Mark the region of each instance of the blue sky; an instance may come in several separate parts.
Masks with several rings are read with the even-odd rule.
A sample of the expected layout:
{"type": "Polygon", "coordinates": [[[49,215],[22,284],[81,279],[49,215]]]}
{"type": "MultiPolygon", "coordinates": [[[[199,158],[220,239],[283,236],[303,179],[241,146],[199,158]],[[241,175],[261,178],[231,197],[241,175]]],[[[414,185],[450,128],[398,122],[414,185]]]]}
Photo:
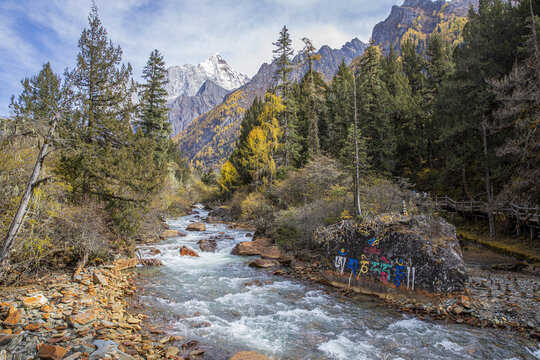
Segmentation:
{"type": "MultiPolygon", "coordinates": [[[[403,0],[227,0],[96,0],[100,18],[114,44],[120,45],[124,52],[123,60],[132,64],[137,81],[151,51],[156,48],[163,54],[167,65],[197,64],[217,51],[234,67],[249,76],[253,76],[261,64],[271,60],[273,45],[283,25],[287,25],[294,41],[293,45],[297,50],[301,47],[299,38],[306,37],[311,38],[317,48],[323,45],[339,48],[346,42],[356,37],[365,42],[369,41],[373,26],[387,17],[393,5],[400,5],[403,0]]],[[[78,51],[77,44],[81,32],[88,24],[87,19],[92,0],[0,0],[0,116],[9,114],[8,104],[12,94],[18,95],[21,91],[20,81],[23,77],[37,75],[44,63],[50,62],[55,72],[61,75],[66,68],[73,68],[78,51]]]]}

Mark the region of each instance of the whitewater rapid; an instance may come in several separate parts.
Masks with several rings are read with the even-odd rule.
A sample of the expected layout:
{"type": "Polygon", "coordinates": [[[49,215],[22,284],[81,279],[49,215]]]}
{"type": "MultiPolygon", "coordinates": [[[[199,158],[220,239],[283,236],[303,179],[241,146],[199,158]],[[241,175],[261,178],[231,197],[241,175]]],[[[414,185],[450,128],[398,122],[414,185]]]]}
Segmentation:
{"type": "Polygon", "coordinates": [[[329,288],[273,275],[272,270],[251,268],[247,265],[254,259],[229,254],[237,243],[251,240],[247,231],[229,228],[224,224],[207,224],[205,232],[189,232],[184,229],[192,222],[204,220],[209,213],[198,206],[198,213],[167,221],[171,228],[188,234],[184,237],[170,238],[157,244],[140,248],[143,257],[160,259],[165,266],[139,270],[149,278],[144,294],[140,296],[145,305],[168,320],[174,332],[186,339],[200,341],[207,359],[227,359],[238,351],[253,350],[278,359],[522,359],[540,359],[540,352],[531,341],[511,332],[489,329],[481,329],[458,324],[440,325],[401,315],[393,310],[380,307],[374,299],[366,297],[345,299],[329,288]],[[201,252],[196,242],[217,235],[229,235],[231,239],[218,240],[216,253],[201,252]],[[180,256],[179,248],[185,245],[197,251],[201,257],[180,256]],[[162,252],[157,255],[151,254],[151,248],[157,248],[162,252]],[[260,281],[261,286],[251,285],[256,280],[260,281]]]}

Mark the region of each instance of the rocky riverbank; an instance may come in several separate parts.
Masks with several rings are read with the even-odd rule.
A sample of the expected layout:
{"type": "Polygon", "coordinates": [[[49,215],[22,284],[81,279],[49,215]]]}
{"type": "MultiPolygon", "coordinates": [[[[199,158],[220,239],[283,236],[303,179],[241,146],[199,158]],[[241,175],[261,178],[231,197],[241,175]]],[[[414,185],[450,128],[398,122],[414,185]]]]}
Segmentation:
{"type": "Polygon", "coordinates": [[[68,273],[57,273],[46,278],[33,285],[15,288],[1,288],[0,295],[0,360],[37,359],[50,360],[71,359],[120,359],[124,360],[141,359],[202,359],[204,353],[197,342],[185,341],[180,337],[172,335],[150,323],[147,315],[142,314],[130,304],[130,298],[137,290],[134,284],[137,274],[123,272],[119,270],[136,264],[136,260],[119,261],[113,266],[89,267],[73,278],[68,273]]]}
{"type": "MultiPolygon", "coordinates": [[[[467,262],[466,267],[469,278],[465,285],[465,291],[461,294],[456,294],[433,296],[428,300],[393,298],[379,298],[380,303],[392,307],[401,312],[418,316],[422,320],[440,323],[457,323],[480,327],[489,327],[517,331],[526,335],[535,341],[540,341],[540,314],[537,310],[540,306],[540,277],[525,273],[495,270],[488,266],[480,267],[467,262]]],[[[338,291],[345,297],[357,297],[359,293],[344,286],[337,287],[322,276],[324,268],[317,259],[310,259],[305,254],[300,257],[303,261],[297,258],[287,267],[280,269],[274,270],[277,274],[300,280],[323,284],[332,287],[334,291],[338,291]]],[[[476,252],[485,250],[475,248],[476,252]]]]}

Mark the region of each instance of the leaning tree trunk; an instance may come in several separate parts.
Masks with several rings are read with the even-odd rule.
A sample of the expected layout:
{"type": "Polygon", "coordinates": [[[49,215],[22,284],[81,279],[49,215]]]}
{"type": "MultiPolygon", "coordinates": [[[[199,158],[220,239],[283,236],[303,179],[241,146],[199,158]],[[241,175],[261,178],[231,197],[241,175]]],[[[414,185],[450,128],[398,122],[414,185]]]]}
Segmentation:
{"type": "Polygon", "coordinates": [[[48,134],[40,151],[24,194],[22,198],[18,209],[11,223],[0,254],[0,269],[5,268],[9,258],[9,254],[15,239],[22,225],[27,209],[29,203],[32,197],[35,186],[39,184],[38,179],[42,168],[43,162],[47,154],[48,148],[54,134],[55,128],[58,122],[59,114],[53,118],[48,134]]]}
{"type": "Polygon", "coordinates": [[[483,149],[485,160],[485,182],[487,198],[487,207],[486,211],[488,216],[489,230],[490,236],[492,239],[495,235],[495,225],[493,211],[493,192],[490,179],[490,175],[488,158],[487,137],[487,124],[485,120],[481,124],[482,129],[483,149]]]}
{"type": "Polygon", "coordinates": [[[353,94],[354,100],[353,98],[354,112],[354,125],[355,147],[355,195],[356,205],[357,211],[359,216],[362,216],[362,212],[360,200],[360,194],[359,181],[360,175],[359,164],[358,133],[357,114],[356,91],[356,82],[354,74],[353,77],[353,88],[354,86],[353,94]]]}

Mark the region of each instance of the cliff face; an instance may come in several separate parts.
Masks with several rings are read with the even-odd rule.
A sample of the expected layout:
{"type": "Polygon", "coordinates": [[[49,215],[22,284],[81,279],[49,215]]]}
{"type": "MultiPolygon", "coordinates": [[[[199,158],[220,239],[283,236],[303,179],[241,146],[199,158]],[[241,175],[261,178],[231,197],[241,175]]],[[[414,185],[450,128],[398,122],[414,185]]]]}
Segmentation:
{"type": "Polygon", "coordinates": [[[197,117],[209,111],[224,100],[224,98],[229,92],[229,91],[219,86],[210,80],[207,80],[195,95],[191,96],[185,95],[181,95],[175,98],[167,104],[170,110],[169,109],[168,117],[173,129],[172,134],[174,136],[182,131],[197,117]]]}
{"type": "Polygon", "coordinates": [[[425,42],[428,36],[435,31],[441,33],[447,42],[452,43],[460,40],[461,30],[464,24],[470,5],[477,8],[478,4],[478,0],[455,0],[448,2],[441,0],[434,1],[428,0],[406,0],[402,6],[393,6],[389,16],[383,21],[375,25],[372,34],[372,38],[375,44],[379,45],[385,54],[388,54],[391,44],[398,53],[401,48],[401,41],[408,39],[415,40],[420,48],[425,47],[425,42]]]}

